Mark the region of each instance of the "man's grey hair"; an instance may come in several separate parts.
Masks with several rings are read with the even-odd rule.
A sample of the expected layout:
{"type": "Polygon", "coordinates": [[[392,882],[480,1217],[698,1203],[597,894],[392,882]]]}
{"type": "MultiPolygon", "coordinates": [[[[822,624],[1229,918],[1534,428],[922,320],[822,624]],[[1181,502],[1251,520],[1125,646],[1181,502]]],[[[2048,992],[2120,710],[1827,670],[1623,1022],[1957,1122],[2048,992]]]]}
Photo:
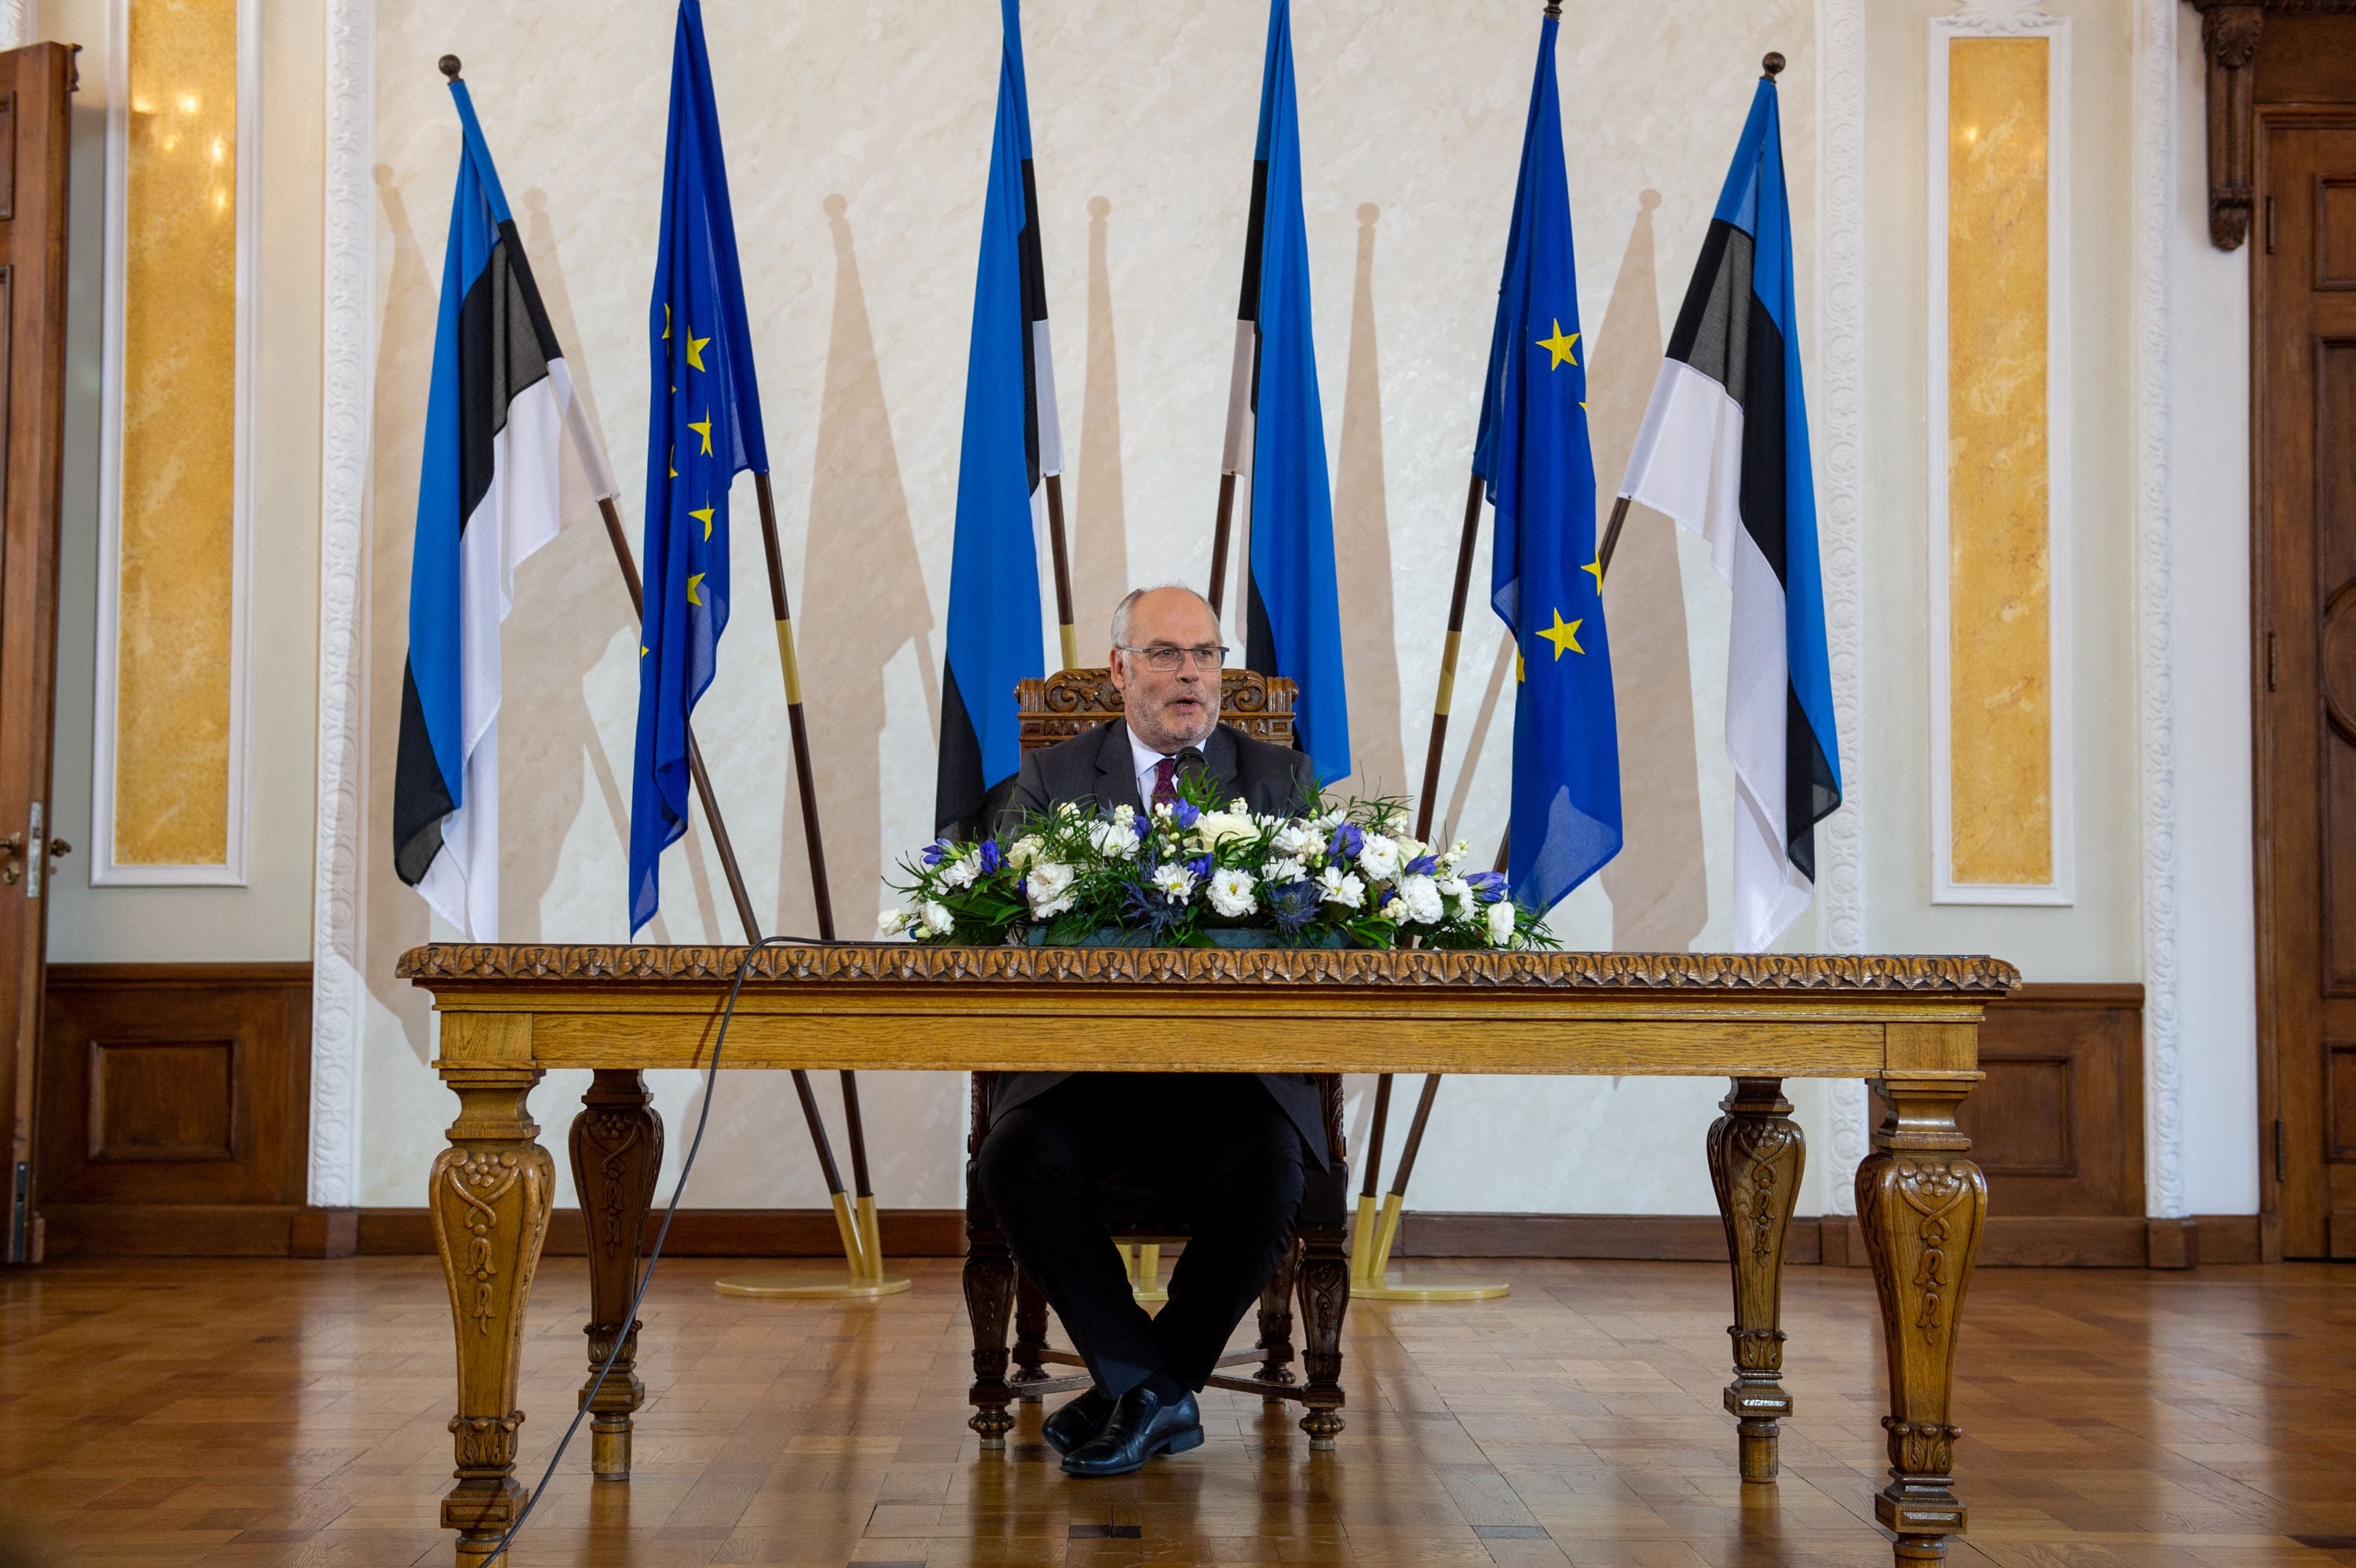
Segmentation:
{"type": "Polygon", "coordinates": [[[1128,647],[1132,610],[1140,599],[1148,593],[1169,591],[1183,592],[1195,599],[1210,615],[1215,627],[1218,616],[1205,595],[1189,586],[1177,583],[1162,583],[1133,589],[1117,605],[1110,621],[1110,641],[1115,647],[1128,647]]]}

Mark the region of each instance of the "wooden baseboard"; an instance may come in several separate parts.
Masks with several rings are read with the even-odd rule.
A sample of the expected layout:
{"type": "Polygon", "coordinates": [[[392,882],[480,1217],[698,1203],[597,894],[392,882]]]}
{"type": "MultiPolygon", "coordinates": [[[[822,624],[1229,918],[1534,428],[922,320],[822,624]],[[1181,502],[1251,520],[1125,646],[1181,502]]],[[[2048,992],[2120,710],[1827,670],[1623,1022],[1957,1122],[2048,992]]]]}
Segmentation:
{"type": "MultiPolygon", "coordinates": [[[[431,1255],[435,1244],[424,1208],[325,1209],[261,1205],[48,1205],[44,1208],[48,1256],[348,1257],[353,1255],[431,1255]]],[[[1725,1262],[1722,1222],[1709,1215],[1596,1215],[1408,1211],[1395,1249],[1396,1256],[1725,1262]]],[[[1996,1217],[1989,1219],[1977,1262],[1984,1266],[2187,1268],[2201,1264],[2253,1264],[2262,1261],[2260,1219],[2253,1215],[2217,1215],[2174,1221],[2124,1217],[1996,1217]]],[[[681,1210],[665,1250],[675,1256],[830,1257],[840,1253],[832,1211],[803,1209],[681,1210]]],[[[965,1250],[962,1211],[885,1209],[878,1216],[886,1257],[955,1257],[965,1250]]],[[[1787,1241],[1788,1263],[1864,1268],[1863,1238],[1853,1217],[1794,1217],[1787,1241]]],[[[552,1213],[546,1254],[575,1257],[586,1252],[580,1211],[565,1208],[552,1213]]]]}
{"type": "MultiPolygon", "coordinates": [[[[1723,1223],[1714,1215],[1609,1215],[1407,1211],[1392,1255],[1403,1257],[1460,1257],[1724,1262],[1728,1255],[1723,1223]]],[[[1794,1218],[1786,1240],[1786,1260],[1796,1264],[1819,1262],[1819,1221],[1814,1218],[1794,1218]]]]}
{"type": "MultiPolygon", "coordinates": [[[[1714,1216],[1451,1213],[1410,1211],[1404,1215],[1395,1256],[1512,1257],[1724,1262],[1727,1256],[1722,1223],[1714,1216]]],[[[2190,1268],[2201,1263],[2259,1262],[2258,1217],[2244,1215],[2162,1220],[2133,1216],[2050,1217],[1998,1216],[1988,1219],[1976,1262],[1982,1266],[2190,1268]]],[[[1862,1232],[1853,1217],[1794,1217],[1787,1241],[1787,1263],[1867,1267],[1862,1232]]]]}
{"type": "Polygon", "coordinates": [[[357,1243],[359,1211],[262,1204],[43,1204],[46,1256],[345,1257],[352,1255],[357,1243]]]}
{"type": "MultiPolygon", "coordinates": [[[[664,1245],[668,1255],[734,1257],[840,1257],[841,1249],[831,1209],[681,1209],[664,1245]]],[[[878,1213],[878,1225],[885,1258],[961,1256],[965,1251],[962,1210],[883,1209],[878,1213]]],[[[431,1254],[436,1250],[426,1209],[367,1208],[358,1211],[358,1251],[364,1255],[431,1254]]],[[[586,1254],[586,1240],[579,1209],[566,1208],[552,1212],[545,1255],[575,1256],[586,1254]]],[[[648,1231],[649,1244],[661,1219],[659,1210],[648,1231]]]]}

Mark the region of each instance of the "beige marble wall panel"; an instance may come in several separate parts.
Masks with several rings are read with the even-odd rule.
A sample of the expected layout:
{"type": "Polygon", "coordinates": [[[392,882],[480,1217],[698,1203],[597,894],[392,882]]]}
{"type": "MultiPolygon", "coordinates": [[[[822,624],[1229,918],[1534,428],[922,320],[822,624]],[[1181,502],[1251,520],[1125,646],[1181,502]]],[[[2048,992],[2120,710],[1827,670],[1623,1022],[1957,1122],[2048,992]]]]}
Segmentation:
{"type": "Polygon", "coordinates": [[[2051,40],[2040,37],[1957,38],[1949,43],[1947,284],[1949,729],[1952,880],[1958,884],[2041,885],[2053,881],[2051,417],[2049,403],[2049,184],[2051,40]]]}
{"type": "Polygon", "coordinates": [[[224,865],[229,850],[237,315],[237,0],[132,0],[129,17],[129,117],[125,194],[121,503],[113,784],[113,859],[124,865],[224,865]]]}

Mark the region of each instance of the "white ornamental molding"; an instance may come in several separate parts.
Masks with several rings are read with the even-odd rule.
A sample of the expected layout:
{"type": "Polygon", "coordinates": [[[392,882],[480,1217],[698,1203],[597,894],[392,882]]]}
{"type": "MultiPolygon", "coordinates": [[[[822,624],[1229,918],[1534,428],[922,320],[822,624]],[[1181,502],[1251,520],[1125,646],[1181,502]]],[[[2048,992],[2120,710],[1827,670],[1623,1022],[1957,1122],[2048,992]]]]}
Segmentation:
{"type": "Polygon", "coordinates": [[[375,0],[329,0],[325,52],[324,304],[320,602],[314,923],[314,1018],[309,1202],[321,1207],[352,1207],[359,1201],[360,1063],[365,1012],[361,882],[364,825],[363,591],[371,409],[375,229],[373,166],[375,109],[375,0]]]}
{"type": "Polygon", "coordinates": [[[2134,342],[2136,630],[2139,671],[2137,699],[2147,1172],[2147,1210],[2154,1217],[2184,1217],[2188,1211],[2183,1173],[2176,870],[2175,705],[2172,680],[2172,522],[2169,488],[2170,251],[2174,176],[2176,46],[2179,0],[2137,0],[2134,18],[2131,276],[2134,342]]]}
{"type": "MultiPolygon", "coordinates": [[[[1816,251],[1819,349],[1816,368],[1819,528],[1836,723],[1842,748],[1843,806],[1824,822],[1818,833],[1818,947],[1832,954],[1866,952],[1865,859],[1860,767],[1864,597],[1862,552],[1865,191],[1865,0],[1818,0],[1816,22],[1820,67],[1817,132],[1819,210],[1816,251]]],[[[1827,1200],[1833,1213],[1855,1212],[1854,1172],[1868,1152],[1869,1104],[1862,1082],[1835,1079],[1826,1084],[1826,1111],[1828,1128],[1827,1200]]]]}

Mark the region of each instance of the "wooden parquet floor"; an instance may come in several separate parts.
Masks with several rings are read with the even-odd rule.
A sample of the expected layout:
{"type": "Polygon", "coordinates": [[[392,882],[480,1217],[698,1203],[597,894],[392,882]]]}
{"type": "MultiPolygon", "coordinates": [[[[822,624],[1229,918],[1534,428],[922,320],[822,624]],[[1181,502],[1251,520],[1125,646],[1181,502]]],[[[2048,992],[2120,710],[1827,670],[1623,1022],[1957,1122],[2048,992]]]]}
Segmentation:
{"type": "MultiPolygon", "coordinates": [[[[800,1564],[1564,1564],[1590,1568],[1882,1568],[1890,1559],[1867,1505],[1882,1462],[1880,1373],[1869,1278],[1863,1271],[1797,1266],[1786,1275],[1787,1382],[1796,1400],[1778,1488],[1743,1488],[1725,1414],[1727,1288],[1722,1269],[1697,1264],[1510,1263],[1481,1266],[1515,1283],[1509,1300],[1461,1307],[1355,1305],[1347,1321],[1348,1428],[1335,1454],[1312,1457],[1290,1414],[1218,1392],[1205,1401],[1211,1442],[1131,1478],[1081,1484],[1057,1472],[1029,1406],[1005,1454],[983,1457],[964,1424],[969,1343],[953,1261],[894,1261],[917,1279],[911,1294],[861,1307],[751,1302],[711,1291],[729,1264],[686,1258],[666,1264],[648,1301],[640,1364],[649,1388],[629,1486],[590,1482],[585,1429],[511,1557],[515,1565],[800,1564]]],[[[0,1564],[447,1564],[452,1538],[434,1522],[450,1469],[450,1326],[434,1260],[372,1258],[337,1263],[84,1262],[0,1277],[0,1564]]],[[[1965,1313],[1956,1475],[1972,1528],[1952,1562],[2022,1568],[2218,1568],[2356,1562],[2356,1270],[2299,1264],[2190,1273],[1981,1271],[1965,1313]]],[[[580,1260],[554,1259],[541,1273],[524,1369],[523,1475],[537,1478],[582,1381],[586,1275],[580,1260]]]]}

